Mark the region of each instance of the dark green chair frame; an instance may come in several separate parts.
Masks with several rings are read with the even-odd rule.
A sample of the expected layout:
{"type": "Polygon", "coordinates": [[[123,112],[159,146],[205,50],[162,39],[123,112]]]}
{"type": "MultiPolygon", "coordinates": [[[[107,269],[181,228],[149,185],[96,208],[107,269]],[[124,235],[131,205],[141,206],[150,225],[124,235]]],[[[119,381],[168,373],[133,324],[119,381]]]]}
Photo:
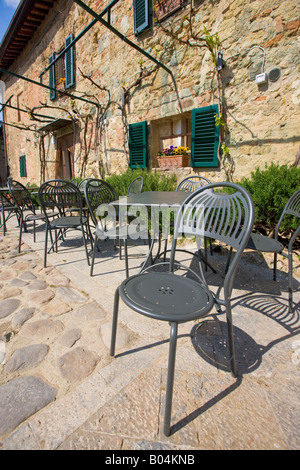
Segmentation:
{"type": "Polygon", "coordinates": [[[83,204],[83,198],[79,188],[68,180],[54,179],[45,182],[39,187],[38,195],[43,212],[45,216],[46,222],[44,257],[44,267],[46,267],[48,247],[48,233],[50,233],[52,242],[52,231],[55,231],[55,247],[57,252],[57,242],[64,237],[67,230],[81,230],[88,264],[90,264],[87,243],[87,239],[89,235],[88,217],[84,216],[82,208],[83,204]],[[59,215],[50,221],[47,209],[58,210],[59,215]],[[78,215],[68,215],[68,210],[75,206],[78,215]]]}
{"type": "MultiPolygon", "coordinates": [[[[6,227],[6,223],[12,215],[16,215],[18,217],[18,208],[12,201],[5,192],[1,191],[0,192],[1,213],[2,218],[0,227],[0,229],[2,225],[3,231],[3,235],[5,236],[7,230],[6,227]]],[[[18,219],[18,223],[19,223],[19,219],[18,219]]]]}
{"type": "MultiPolygon", "coordinates": [[[[11,195],[17,208],[17,211],[20,229],[19,232],[19,238],[18,253],[21,249],[22,233],[23,228],[24,232],[28,232],[27,222],[33,222],[33,239],[36,243],[36,222],[41,221],[46,222],[46,217],[42,212],[38,213],[39,208],[35,207],[33,202],[29,191],[23,184],[18,181],[8,178],[8,187],[11,195]]],[[[56,211],[51,214],[47,213],[47,217],[51,218],[57,215],[56,211]]]]}
{"type": "MultiPolygon", "coordinates": [[[[169,262],[159,263],[159,266],[168,266],[168,272],[153,272],[158,268],[155,264],[138,275],[129,277],[117,289],[115,293],[113,316],[110,355],[115,356],[115,348],[119,303],[119,296],[127,306],[138,313],[157,320],[167,321],[171,326],[166,397],[164,428],[165,435],[170,435],[171,430],[170,426],[177,338],[178,324],[207,316],[215,304],[219,312],[221,305],[225,306],[228,330],[230,363],[232,374],[237,375],[235,355],[231,306],[231,294],[237,267],[252,230],[254,218],[254,209],[252,199],[246,190],[236,184],[228,183],[215,183],[204,187],[189,196],[183,204],[175,222],[174,238],[169,262]],[[236,251],[225,274],[223,289],[224,294],[222,299],[211,292],[208,287],[203,271],[200,265],[200,276],[195,273],[196,280],[189,277],[180,276],[177,269],[184,267],[175,262],[177,236],[185,232],[192,233],[199,239],[206,237],[219,240],[230,246],[236,251]],[[229,188],[235,191],[232,195],[221,190],[229,188]]],[[[191,274],[191,269],[186,268],[187,272],[191,274]]]]}
{"type": "Polygon", "coordinates": [[[246,248],[257,251],[274,253],[273,280],[276,281],[277,265],[277,255],[280,254],[288,259],[288,284],[289,306],[289,313],[293,313],[293,245],[300,232],[300,223],[299,224],[295,231],[292,232],[288,242],[287,251],[278,238],[281,225],[285,217],[288,216],[296,217],[300,221],[300,188],[290,197],[286,204],[278,222],[274,234],[274,239],[257,233],[252,233],[246,248]]]}

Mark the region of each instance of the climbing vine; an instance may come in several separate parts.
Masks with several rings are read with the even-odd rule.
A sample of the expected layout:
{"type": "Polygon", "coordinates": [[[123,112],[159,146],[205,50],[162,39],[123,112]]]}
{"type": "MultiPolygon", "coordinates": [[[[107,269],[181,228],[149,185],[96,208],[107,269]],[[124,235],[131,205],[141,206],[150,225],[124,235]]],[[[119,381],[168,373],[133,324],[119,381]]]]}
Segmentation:
{"type": "Polygon", "coordinates": [[[220,137],[218,153],[218,157],[221,167],[225,173],[228,180],[232,182],[232,178],[234,171],[234,161],[226,144],[228,133],[226,106],[222,81],[222,68],[217,71],[217,65],[218,53],[221,49],[221,42],[218,33],[210,33],[204,25],[202,30],[195,31],[195,14],[191,1],[189,13],[181,18],[181,26],[177,23],[170,28],[170,23],[165,23],[159,20],[155,21],[164,33],[178,43],[186,47],[197,49],[205,49],[209,51],[214,68],[214,73],[216,77],[216,83],[217,99],[219,107],[219,113],[216,117],[216,125],[219,125],[220,133],[220,137]]]}

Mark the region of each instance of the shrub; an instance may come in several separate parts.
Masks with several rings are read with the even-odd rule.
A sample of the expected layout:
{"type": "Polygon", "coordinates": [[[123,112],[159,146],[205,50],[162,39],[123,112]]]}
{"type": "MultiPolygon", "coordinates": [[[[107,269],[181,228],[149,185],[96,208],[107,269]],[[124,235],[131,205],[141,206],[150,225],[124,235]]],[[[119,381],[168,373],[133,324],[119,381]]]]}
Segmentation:
{"type": "MultiPolygon", "coordinates": [[[[300,188],[300,168],[294,167],[289,167],[286,165],[280,165],[272,163],[269,167],[267,164],[264,171],[257,168],[251,174],[251,178],[242,178],[239,184],[249,191],[253,199],[255,210],[255,228],[264,230],[268,233],[272,233],[274,230],[288,199],[292,196],[294,192],[300,188]]],[[[282,231],[289,231],[296,228],[299,222],[293,217],[286,217],[282,225],[282,231]]]]}
{"type": "Polygon", "coordinates": [[[143,169],[128,169],[125,173],[118,175],[116,174],[106,177],[105,180],[107,182],[114,188],[118,196],[123,196],[127,194],[127,191],[130,184],[137,176],[142,176],[144,180],[143,191],[173,191],[176,189],[177,181],[175,175],[164,175],[154,170],[150,171],[143,169]]]}

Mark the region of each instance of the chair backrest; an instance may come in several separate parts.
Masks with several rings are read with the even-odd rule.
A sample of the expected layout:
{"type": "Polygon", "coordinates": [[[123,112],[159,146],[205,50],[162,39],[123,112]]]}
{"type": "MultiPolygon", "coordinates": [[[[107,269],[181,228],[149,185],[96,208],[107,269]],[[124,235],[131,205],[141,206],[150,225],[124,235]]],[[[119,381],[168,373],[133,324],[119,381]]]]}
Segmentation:
{"type": "Polygon", "coordinates": [[[38,192],[38,196],[40,201],[41,207],[47,218],[47,209],[58,209],[60,214],[64,215],[66,209],[74,207],[78,210],[80,218],[82,218],[82,207],[83,201],[81,193],[77,186],[69,181],[58,179],[54,179],[45,182],[41,185],[38,192]]]}
{"type": "Polygon", "coordinates": [[[83,179],[78,183],[77,187],[78,186],[80,189],[84,189],[88,181],[93,179],[95,178],[88,177],[83,179]]]}
{"type": "Polygon", "coordinates": [[[144,181],[142,176],[138,176],[140,177],[135,178],[128,187],[127,196],[129,196],[132,194],[136,194],[141,193],[143,187],[144,181]]]}
{"type": "Polygon", "coordinates": [[[8,180],[8,187],[11,195],[13,199],[14,203],[18,209],[18,210],[21,214],[24,210],[29,210],[35,213],[35,208],[31,198],[31,196],[28,190],[24,185],[17,181],[10,178],[8,180]]]}
{"type": "Polygon", "coordinates": [[[227,295],[231,293],[232,284],[237,265],[250,236],[253,227],[254,219],[254,207],[252,199],[248,192],[243,188],[236,184],[223,182],[225,183],[216,183],[205,186],[187,197],[179,212],[176,220],[170,260],[170,270],[174,270],[174,264],[176,248],[176,239],[184,234],[194,235],[203,242],[204,237],[212,238],[220,241],[231,247],[236,251],[225,278],[224,286],[227,290],[227,295]]]}
{"type": "Polygon", "coordinates": [[[2,191],[0,191],[0,208],[8,208],[12,207],[12,208],[16,207],[14,201],[12,197],[2,191]]]}
{"type": "Polygon", "coordinates": [[[176,191],[193,192],[211,183],[208,179],[202,176],[191,176],[184,178],[177,186],[176,191]]]}
{"type": "Polygon", "coordinates": [[[94,178],[96,179],[89,179],[86,184],[84,190],[85,197],[89,210],[90,215],[93,222],[96,227],[97,224],[96,210],[99,206],[104,204],[108,204],[113,201],[118,199],[117,193],[115,191],[112,186],[103,180],[94,178]]]}
{"type": "Polygon", "coordinates": [[[285,216],[288,215],[299,218],[298,219],[298,226],[290,239],[289,244],[291,247],[294,242],[300,231],[300,189],[293,194],[287,202],[278,222],[276,227],[275,234],[275,238],[279,237],[278,236],[278,233],[282,222],[285,216]]]}

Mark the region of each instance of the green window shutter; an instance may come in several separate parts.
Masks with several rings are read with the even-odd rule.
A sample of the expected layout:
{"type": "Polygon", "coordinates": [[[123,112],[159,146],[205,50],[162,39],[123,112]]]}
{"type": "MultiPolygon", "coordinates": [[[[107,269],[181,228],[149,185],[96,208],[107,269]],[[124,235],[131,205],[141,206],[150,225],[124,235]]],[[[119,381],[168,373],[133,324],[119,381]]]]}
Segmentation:
{"type": "MultiPolygon", "coordinates": [[[[54,88],[55,88],[56,83],[55,76],[55,64],[49,68],[49,87],[54,88]]],[[[50,100],[54,100],[56,96],[56,94],[55,90],[50,90],[50,97],[49,95],[50,100]]],[[[53,53],[49,58],[49,65],[52,63],[55,58],[55,53],[53,53]]]]}
{"type": "Polygon", "coordinates": [[[192,134],[191,157],[191,167],[217,167],[219,163],[218,158],[219,132],[219,126],[216,126],[215,117],[218,112],[218,105],[210,105],[212,106],[194,109],[192,112],[192,134]]]}
{"type": "MultiPolygon", "coordinates": [[[[72,46],[65,54],[65,69],[66,85],[66,89],[72,87],[74,84],[74,47],[72,46]]],[[[65,47],[66,47],[72,42],[74,38],[74,34],[70,34],[65,40],[65,47]]]]}
{"type": "Polygon", "coordinates": [[[147,166],[148,156],[148,133],[147,120],[142,122],[129,125],[129,146],[130,164],[130,168],[144,168],[147,166]]]}
{"type": "Polygon", "coordinates": [[[150,1],[148,0],[133,0],[134,22],[134,26],[136,36],[146,29],[150,27],[151,17],[150,1]]]}
{"type": "Polygon", "coordinates": [[[26,159],[25,155],[21,155],[19,158],[20,177],[25,177],[27,176],[26,165],[26,159]]]}

